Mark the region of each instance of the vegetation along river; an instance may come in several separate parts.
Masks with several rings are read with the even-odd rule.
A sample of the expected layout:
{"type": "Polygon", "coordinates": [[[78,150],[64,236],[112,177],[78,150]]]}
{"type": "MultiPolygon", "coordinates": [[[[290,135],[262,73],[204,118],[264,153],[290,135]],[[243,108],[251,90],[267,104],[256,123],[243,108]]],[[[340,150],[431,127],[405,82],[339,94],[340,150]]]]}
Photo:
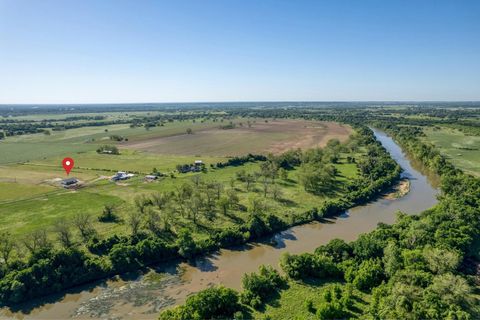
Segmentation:
{"type": "Polygon", "coordinates": [[[353,208],[336,218],[294,227],[275,235],[263,242],[250,244],[235,248],[223,249],[218,252],[197,259],[192,265],[182,262],[171,262],[156,266],[154,271],[143,274],[126,275],[84,286],[60,295],[36,301],[23,305],[16,310],[2,310],[0,317],[11,318],[60,319],[71,318],[88,319],[92,318],[113,319],[156,319],[160,310],[183,302],[188,295],[215,284],[220,284],[240,290],[242,274],[256,271],[261,264],[268,264],[277,267],[281,254],[287,251],[293,253],[309,252],[335,238],[354,240],[362,233],[373,230],[379,222],[394,223],[396,212],[401,211],[408,214],[418,213],[434,205],[437,201],[436,177],[429,176],[418,163],[410,160],[393,140],[382,132],[374,130],[377,138],[404,170],[403,176],[410,180],[410,192],[398,199],[381,198],[365,205],[353,208]]]}

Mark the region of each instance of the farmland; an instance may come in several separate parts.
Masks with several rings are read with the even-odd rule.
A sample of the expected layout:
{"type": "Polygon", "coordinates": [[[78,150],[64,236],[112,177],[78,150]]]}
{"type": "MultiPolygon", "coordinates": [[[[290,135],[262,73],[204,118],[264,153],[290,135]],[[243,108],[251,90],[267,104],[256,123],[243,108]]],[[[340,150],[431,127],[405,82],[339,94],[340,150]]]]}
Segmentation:
{"type": "MultiPolygon", "coordinates": [[[[373,230],[348,243],[340,239],[334,239],[309,253],[292,254],[284,253],[278,261],[281,271],[261,265],[256,273],[243,274],[241,291],[230,290],[219,285],[187,298],[185,304],[163,311],[159,319],[187,319],[192,315],[200,313],[215,317],[232,314],[236,318],[281,319],[314,319],[385,318],[399,319],[478,318],[480,314],[478,290],[478,277],[477,269],[470,269],[469,264],[478,269],[478,223],[480,186],[478,178],[478,139],[479,135],[478,108],[403,107],[370,108],[367,122],[373,127],[383,130],[401,146],[405,155],[421,162],[422,167],[441,177],[441,196],[437,197],[438,204],[413,216],[399,212],[395,225],[380,224],[373,230]],[[226,300],[230,303],[224,306],[219,304],[226,300]]],[[[365,110],[351,108],[347,116],[365,123],[365,110]]],[[[418,192],[411,195],[423,201],[428,197],[428,192],[418,192]]],[[[336,112],[335,119],[345,119],[340,112],[336,112]]],[[[323,111],[317,111],[327,118],[332,118],[323,111]]],[[[409,181],[414,185],[418,182],[416,177],[409,181]]]]}
{"type": "Polygon", "coordinates": [[[236,120],[230,129],[208,128],[195,131],[189,135],[183,133],[164,137],[157,137],[126,143],[127,147],[137,150],[147,151],[161,154],[200,155],[236,156],[251,153],[255,154],[262,153],[271,153],[278,154],[293,149],[306,149],[325,146],[330,139],[346,140],[351,132],[350,128],[331,122],[320,122],[289,120],[267,120],[263,121],[257,120],[236,120]]]}
{"type": "MultiPolygon", "coordinates": [[[[256,117],[216,112],[158,113],[123,119],[119,123],[105,122],[107,115],[76,116],[60,127],[55,119],[39,120],[38,115],[5,121],[7,130],[0,144],[2,155],[0,162],[0,240],[16,244],[12,254],[4,257],[6,273],[10,270],[9,261],[19,261],[45,250],[53,254],[80,254],[86,263],[95,267],[86,273],[92,280],[137,269],[173,257],[189,259],[216,248],[245,243],[291,226],[334,215],[355,203],[366,201],[398,180],[400,169],[386,154],[366,127],[357,132],[351,126],[333,121],[267,116],[256,117]],[[66,175],[60,165],[64,156],[74,157],[75,165],[70,174],[73,185],[63,186],[66,175]],[[139,253],[126,254],[131,248],[139,253]]],[[[32,287],[19,296],[3,292],[5,301],[17,302],[86,282],[76,271],[71,280],[51,288],[32,287]]]]}
{"type": "MultiPolygon", "coordinates": [[[[230,185],[240,170],[252,174],[260,171],[260,163],[248,163],[240,167],[210,168],[234,155],[279,153],[298,148],[306,149],[324,145],[332,138],[345,142],[353,131],[349,127],[330,122],[244,118],[236,117],[224,122],[199,118],[187,121],[171,121],[151,128],[133,127],[127,124],[118,124],[103,126],[89,126],[58,131],[52,131],[47,135],[43,133],[27,134],[9,137],[0,143],[0,190],[0,217],[1,229],[8,230],[16,236],[21,236],[39,229],[49,228],[61,219],[67,221],[80,212],[91,216],[94,226],[100,236],[128,233],[127,213],[135,209],[134,200],[136,196],[173,192],[186,183],[191,183],[198,176],[204,181],[230,185]],[[66,175],[60,165],[62,158],[68,155],[75,159],[75,166],[70,175],[83,182],[84,187],[77,190],[65,190],[58,186],[58,180],[66,175]],[[175,169],[178,164],[192,163],[200,157],[209,171],[205,173],[178,174],[175,169]],[[108,224],[99,222],[96,218],[106,205],[113,205],[120,218],[120,223],[108,224]],[[124,183],[113,183],[108,180],[116,171],[134,172],[136,176],[124,183]],[[95,150],[102,144],[117,145],[121,151],[119,155],[98,154],[95,150]],[[158,181],[151,183],[144,182],[143,176],[155,169],[166,175],[158,181]],[[110,140],[111,135],[127,137],[128,141],[119,142],[110,140]],[[222,124],[230,125],[231,129],[221,129],[222,124]],[[185,133],[188,128],[192,128],[193,134],[185,133]]],[[[286,205],[268,198],[267,203],[275,211],[284,216],[294,212],[307,210],[329,196],[312,195],[303,191],[298,181],[297,170],[291,170],[286,179],[278,184],[285,199],[289,199],[287,211],[281,209],[286,205]]],[[[344,182],[357,176],[356,164],[345,161],[347,154],[343,153],[335,166],[339,173],[337,177],[339,196],[344,182]]],[[[245,209],[262,188],[260,181],[254,182],[250,190],[246,190],[242,183],[237,181],[234,187],[240,198],[240,203],[245,209]]],[[[18,117],[22,120],[40,121],[40,115],[18,117]]],[[[218,219],[218,227],[231,225],[233,221],[218,219]]],[[[246,219],[247,212],[237,211],[238,218],[246,219]]],[[[61,119],[60,115],[44,115],[46,118],[61,119]]],[[[106,117],[121,118],[118,113],[106,117]]],[[[52,240],[55,233],[49,233],[52,240]]],[[[92,117],[99,114],[87,114],[92,117]]]]}
{"type": "MultiPolygon", "coordinates": [[[[427,167],[447,177],[452,186],[460,174],[447,161],[455,162],[455,152],[476,152],[476,136],[469,136],[477,127],[467,125],[476,121],[468,110],[457,129],[449,118],[435,117],[448,111],[433,109],[423,113],[414,108],[368,108],[369,120],[365,121],[365,109],[310,109],[302,111],[303,117],[298,117],[299,109],[239,109],[206,111],[137,113],[133,116],[103,113],[101,119],[95,112],[84,117],[80,114],[60,128],[58,123],[68,122],[54,113],[43,129],[40,115],[22,115],[23,122],[10,120],[9,134],[0,143],[1,156],[0,163],[0,226],[3,244],[16,242],[1,271],[6,273],[0,293],[9,305],[98,279],[144,268],[175,257],[189,261],[208,252],[257,240],[289,227],[315,221],[323,225],[335,222],[335,216],[349,208],[376,198],[399,181],[400,168],[366,125],[379,128],[393,136],[427,167]],[[80,180],[78,188],[64,189],[59,183],[66,176],[59,164],[64,156],[75,158],[75,166],[69,176],[80,180]],[[128,179],[117,181],[111,179],[119,170],[133,174],[128,179]],[[45,265],[53,264],[71,258],[64,268],[50,267],[37,271],[45,265]],[[22,292],[17,291],[16,282],[22,282],[22,292]],[[48,285],[50,280],[61,285],[53,287],[48,285]],[[48,258],[35,258],[44,253],[48,258]],[[157,177],[151,181],[146,175],[157,177]]],[[[360,317],[372,311],[372,301],[386,299],[370,290],[375,287],[382,288],[381,280],[398,281],[382,270],[387,258],[398,257],[394,244],[383,240],[407,233],[402,228],[415,220],[406,215],[399,215],[400,226],[380,225],[377,230],[350,243],[332,242],[310,254],[285,255],[280,259],[281,277],[272,269],[260,269],[260,276],[250,275],[252,281],[244,281],[240,308],[252,317],[290,318],[294,316],[309,318],[335,312],[340,316],[360,317]],[[268,292],[256,292],[255,281],[273,281],[268,292]]],[[[408,241],[403,264],[408,267],[410,250],[424,256],[422,270],[437,279],[434,255],[445,253],[457,262],[455,253],[427,246],[416,251],[408,241]]],[[[467,188],[474,188],[474,181],[462,175],[467,188]]],[[[168,319],[170,312],[182,312],[183,306],[161,314],[168,319]]],[[[412,179],[414,191],[423,182],[412,179]]],[[[384,203],[396,202],[395,197],[385,197],[384,203]]],[[[474,220],[461,218],[453,221],[460,223],[474,220]]],[[[435,235],[429,237],[437,242],[445,241],[435,235]]],[[[382,308],[388,309],[388,301],[382,300],[382,308]]],[[[449,281],[464,281],[459,278],[445,278],[449,281]]],[[[437,207],[431,214],[440,214],[437,207]]],[[[460,214],[471,214],[468,209],[460,214]]]]}

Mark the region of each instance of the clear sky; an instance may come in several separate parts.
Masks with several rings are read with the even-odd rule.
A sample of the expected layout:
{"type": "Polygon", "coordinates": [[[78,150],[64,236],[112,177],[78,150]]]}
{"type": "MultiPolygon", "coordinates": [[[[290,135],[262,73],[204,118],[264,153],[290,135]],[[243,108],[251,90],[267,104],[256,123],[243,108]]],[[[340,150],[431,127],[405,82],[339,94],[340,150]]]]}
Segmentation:
{"type": "Polygon", "coordinates": [[[0,103],[87,103],[130,102],[243,101],[314,100],[318,101],[361,100],[480,100],[480,0],[427,1],[389,0],[313,1],[291,0],[207,0],[185,1],[57,0],[0,0],[0,103]]]}

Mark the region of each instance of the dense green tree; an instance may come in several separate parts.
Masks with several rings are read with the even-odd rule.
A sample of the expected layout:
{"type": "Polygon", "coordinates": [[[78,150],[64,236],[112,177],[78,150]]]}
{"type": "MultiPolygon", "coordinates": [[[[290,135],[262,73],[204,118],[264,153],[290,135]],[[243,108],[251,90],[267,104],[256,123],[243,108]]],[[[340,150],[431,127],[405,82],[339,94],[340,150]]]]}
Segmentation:
{"type": "Polygon", "coordinates": [[[335,168],[330,165],[323,165],[319,163],[303,163],[300,167],[299,174],[299,178],[301,183],[306,191],[315,194],[321,194],[331,190],[335,182],[335,168]]]}
{"type": "Polygon", "coordinates": [[[242,300],[245,303],[250,305],[255,308],[259,307],[260,303],[264,302],[266,298],[273,294],[285,284],[285,280],[280,275],[277,271],[270,266],[265,266],[261,265],[259,269],[258,273],[245,274],[242,279],[242,283],[244,290],[242,294],[242,300]]]}
{"type": "Polygon", "coordinates": [[[401,252],[398,246],[394,241],[390,241],[384,249],[383,262],[385,270],[385,274],[389,277],[393,276],[399,270],[403,267],[401,256],[401,252]]]}
{"type": "Polygon", "coordinates": [[[347,259],[352,256],[353,251],[350,245],[343,240],[339,239],[332,239],[328,244],[318,247],[315,251],[316,254],[323,255],[331,257],[334,262],[338,263],[347,259]]]}
{"type": "Polygon", "coordinates": [[[179,233],[177,238],[176,243],[178,247],[178,251],[181,256],[185,258],[191,258],[195,255],[197,247],[195,242],[192,237],[191,232],[187,229],[182,229],[179,233]]]}
{"type": "Polygon", "coordinates": [[[350,267],[345,274],[345,278],[352,281],[352,282],[358,290],[368,291],[375,287],[379,285],[385,277],[383,268],[379,260],[368,259],[370,260],[364,260],[358,267],[354,266],[350,267]]]}
{"type": "Polygon", "coordinates": [[[2,261],[7,267],[8,268],[10,260],[10,258],[14,250],[15,245],[15,241],[11,234],[7,232],[0,232],[0,256],[2,261]]]}
{"type": "Polygon", "coordinates": [[[216,319],[229,319],[233,318],[234,313],[241,309],[239,302],[238,294],[234,290],[222,287],[215,287],[213,288],[209,288],[187,298],[185,305],[169,310],[164,311],[160,315],[160,320],[193,320],[216,319]]]}
{"type": "Polygon", "coordinates": [[[306,279],[310,277],[317,278],[337,277],[341,275],[341,271],[337,265],[333,262],[332,258],[321,255],[307,253],[298,255],[291,255],[285,252],[280,259],[280,265],[282,269],[290,278],[297,279],[306,279]]]}
{"type": "Polygon", "coordinates": [[[429,246],[423,249],[423,253],[425,260],[430,271],[435,274],[443,274],[449,272],[455,272],[460,263],[460,257],[458,253],[453,251],[429,246]]]}

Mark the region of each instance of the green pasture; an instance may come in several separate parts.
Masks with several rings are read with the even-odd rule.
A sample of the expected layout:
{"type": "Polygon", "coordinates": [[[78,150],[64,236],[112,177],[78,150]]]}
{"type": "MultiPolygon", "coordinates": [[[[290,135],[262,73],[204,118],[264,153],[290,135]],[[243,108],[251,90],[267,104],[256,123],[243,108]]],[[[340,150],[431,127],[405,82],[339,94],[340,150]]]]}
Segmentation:
{"type": "Polygon", "coordinates": [[[31,198],[35,196],[44,194],[52,191],[56,189],[52,186],[42,185],[35,185],[27,184],[12,182],[0,182],[0,203],[7,201],[25,199],[31,198]]]}
{"type": "MultiPolygon", "coordinates": [[[[117,213],[121,219],[126,219],[128,213],[135,209],[134,198],[142,194],[149,196],[153,193],[175,191],[184,183],[192,183],[196,176],[205,181],[215,181],[223,184],[225,189],[235,188],[243,208],[248,208],[253,198],[261,198],[267,210],[288,221],[297,213],[319,206],[325,199],[340,197],[344,192],[345,182],[357,176],[357,166],[345,162],[346,154],[336,166],[339,172],[336,185],[329,193],[320,196],[307,193],[300,184],[297,170],[288,171],[288,180],[277,179],[276,183],[283,195],[275,201],[270,194],[264,197],[263,184],[258,180],[249,191],[244,183],[235,180],[236,173],[241,170],[251,173],[260,171],[260,163],[248,163],[242,166],[213,169],[209,166],[228,159],[214,154],[235,154],[262,153],[270,144],[294,137],[298,128],[304,128],[304,124],[295,121],[295,127],[286,130],[265,126],[265,120],[258,120],[258,130],[239,129],[227,130],[209,130],[228,123],[197,119],[195,120],[167,122],[164,126],[154,127],[147,130],[143,127],[131,128],[126,124],[85,127],[60,131],[52,131],[50,135],[38,134],[10,137],[0,143],[0,230],[7,230],[18,237],[39,228],[48,228],[60,219],[70,220],[76,213],[89,213],[94,219],[96,228],[101,235],[129,232],[125,223],[101,223],[96,220],[106,204],[115,204],[117,213]],[[70,175],[84,182],[84,187],[75,191],[66,190],[59,186],[58,180],[67,177],[60,162],[67,156],[73,157],[75,166],[70,175]],[[207,173],[170,174],[174,172],[176,165],[192,163],[198,159],[202,159],[208,169],[207,173]],[[100,144],[118,144],[121,155],[98,154],[96,150],[100,144]],[[111,182],[109,178],[116,170],[136,173],[136,177],[117,183],[111,182]],[[168,175],[158,181],[146,183],[143,176],[152,172],[153,168],[168,175]],[[144,152],[131,149],[129,143],[153,142],[153,147],[144,152]],[[166,154],[154,154],[157,141],[166,139],[169,143],[166,154]],[[112,134],[128,137],[128,142],[115,142],[108,139],[112,134]],[[188,128],[192,128],[194,134],[185,134],[188,128]]],[[[206,236],[212,229],[233,225],[246,220],[249,214],[246,210],[236,209],[228,215],[217,213],[214,227],[211,222],[203,221],[196,225],[190,220],[182,217],[174,217],[176,229],[186,227],[193,230],[196,238],[206,236]]],[[[247,119],[237,118],[233,122],[246,124],[247,119]]]]}
{"type": "Polygon", "coordinates": [[[0,224],[2,230],[6,230],[15,235],[23,235],[39,228],[46,228],[51,226],[59,220],[64,219],[68,221],[75,213],[82,212],[95,215],[98,215],[105,204],[109,203],[114,204],[121,204],[122,200],[116,197],[82,190],[83,191],[67,191],[47,193],[40,197],[37,196],[32,199],[0,204],[0,224]]]}
{"type": "Polygon", "coordinates": [[[424,131],[427,136],[425,140],[435,145],[442,154],[452,161],[455,166],[469,173],[479,176],[480,174],[480,136],[470,136],[465,134],[458,130],[450,128],[435,128],[429,127],[424,129],[424,131]]]}
{"type": "MultiPolygon", "coordinates": [[[[95,222],[95,226],[100,234],[127,233],[128,227],[121,223],[101,223],[95,220],[102,211],[105,204],[115,204],[118,215],[125,220],[130,210],[135,210],[134,197],[143,194],[149,197],[152,193],[173,191],[185,183],[193,183],[194,176],[199,176],[202,181],[214,181],[222,183],[226,189],[234,188],[243,206],[248,207],[253,198],[262,198],[269,211],[287,220],[297,213],[319,206],[325,199],[340,197],[344,192],[343,188],[345,181],[357,175],[356,164],[347,164],[344,158],[336,166],[339,172],[337,188],[327,195],[319,196],[305,192],[298,180],[298,170],[289,171],[287,180],[276,179],[276,183],[282,190],[281,200],[275,200],[269,195],[264,199],[262,183],[258,180],[248,192],[245,183],[235,180],[235,174],[242,169],[248,173],[259,172],[260,163],[248,163],[242,166],[217,169],[208,168],[208,173],[199,173],[175,174],[173,178],[168,176],[154,182],[145,182],[143,173],[116,184],[103,177],[112,173],[101,169],[111,168],[127,170],[130,168],[149,172],[154,165],[160,170],[173,169],[176,163],[186,163],[196,158],[180,157],[143,157],[139,154],[119,156],[88,154],[77,159],[77,164],[93,162],[99,169],[74,169],[71,174],[87,183],[84,188],[74,191],[68,190],[42,182],[53,178],[64,177],[63,169],[49,164],[57,161],[53,159],[21,165],[0,166],[0,175],[10,174],[10,182],[0,183],[0,230],[8,230],[15,235],[20,236],[35,229],[49,227],[61,218],[70,219],[77,213],[83,212],[93,215],[95,222]],[[102,162],[97,157],[107,157],[102,162]]],[[[219,213],[215,220],[215,229],[238,223],[238,219],[245,220],[249,217],[246,211],[236,210],[227,216],[219,213]]],[[[196,238],[207,234],[212,226],[207,223],[200,229],[188,219],[175,216],[175,228],[186,227],[196,231],[196,238]]],[[[222,160],[212,158],[209,160],[222,160]]]]}
{"type": "MultiPolygon", "coordinates": [[[[343,285],[339,282],[333,282],[312,279],[307,281],[296,281],[290,280],[288,283],[288,289],[280,291],[278,296],[273,296],[270,300],[266,302],[265,307],[259,311],[254,311],[253,317],[256,319],[313,319],[318,319],[314,312],[309,311],[306,305],[306,301],[311,301],[313,305],[313,309],[316,310],[320,304],[325,302],[323,295],[324,291],[335,284],[343,285]]],[[[354,306],[350,309],[354,310],[350,316],[355,319],[361,315],[366,307],[369,296],[358,290],[354,290],[354,306]]]]}
{"type": "MultiPolygon", "coordinates": [[[[110,175],[115,171],[124,171],[139,172],[145,174],[151,173],[153,168],[157,168],[158,171],[167,173],[175,169],[176,165],[192,163],[196,160],[200,159],[208,166],[220,162],[226,161],[226,158],[220,157],[206,157],[184,156],[164,155],[160,156],[147,153],[132,151],[124,149],[120,155],[102,154],[92,151],[78,154],[74,156],[75,166],[70,175],[74,175],[81,170],[103,171],[110,171],[110,175]]],[[[64,156],[64,154],[47,159],[37,160],[30,163],[32,165],[61,168],[61,162],[64,156]]]]}

